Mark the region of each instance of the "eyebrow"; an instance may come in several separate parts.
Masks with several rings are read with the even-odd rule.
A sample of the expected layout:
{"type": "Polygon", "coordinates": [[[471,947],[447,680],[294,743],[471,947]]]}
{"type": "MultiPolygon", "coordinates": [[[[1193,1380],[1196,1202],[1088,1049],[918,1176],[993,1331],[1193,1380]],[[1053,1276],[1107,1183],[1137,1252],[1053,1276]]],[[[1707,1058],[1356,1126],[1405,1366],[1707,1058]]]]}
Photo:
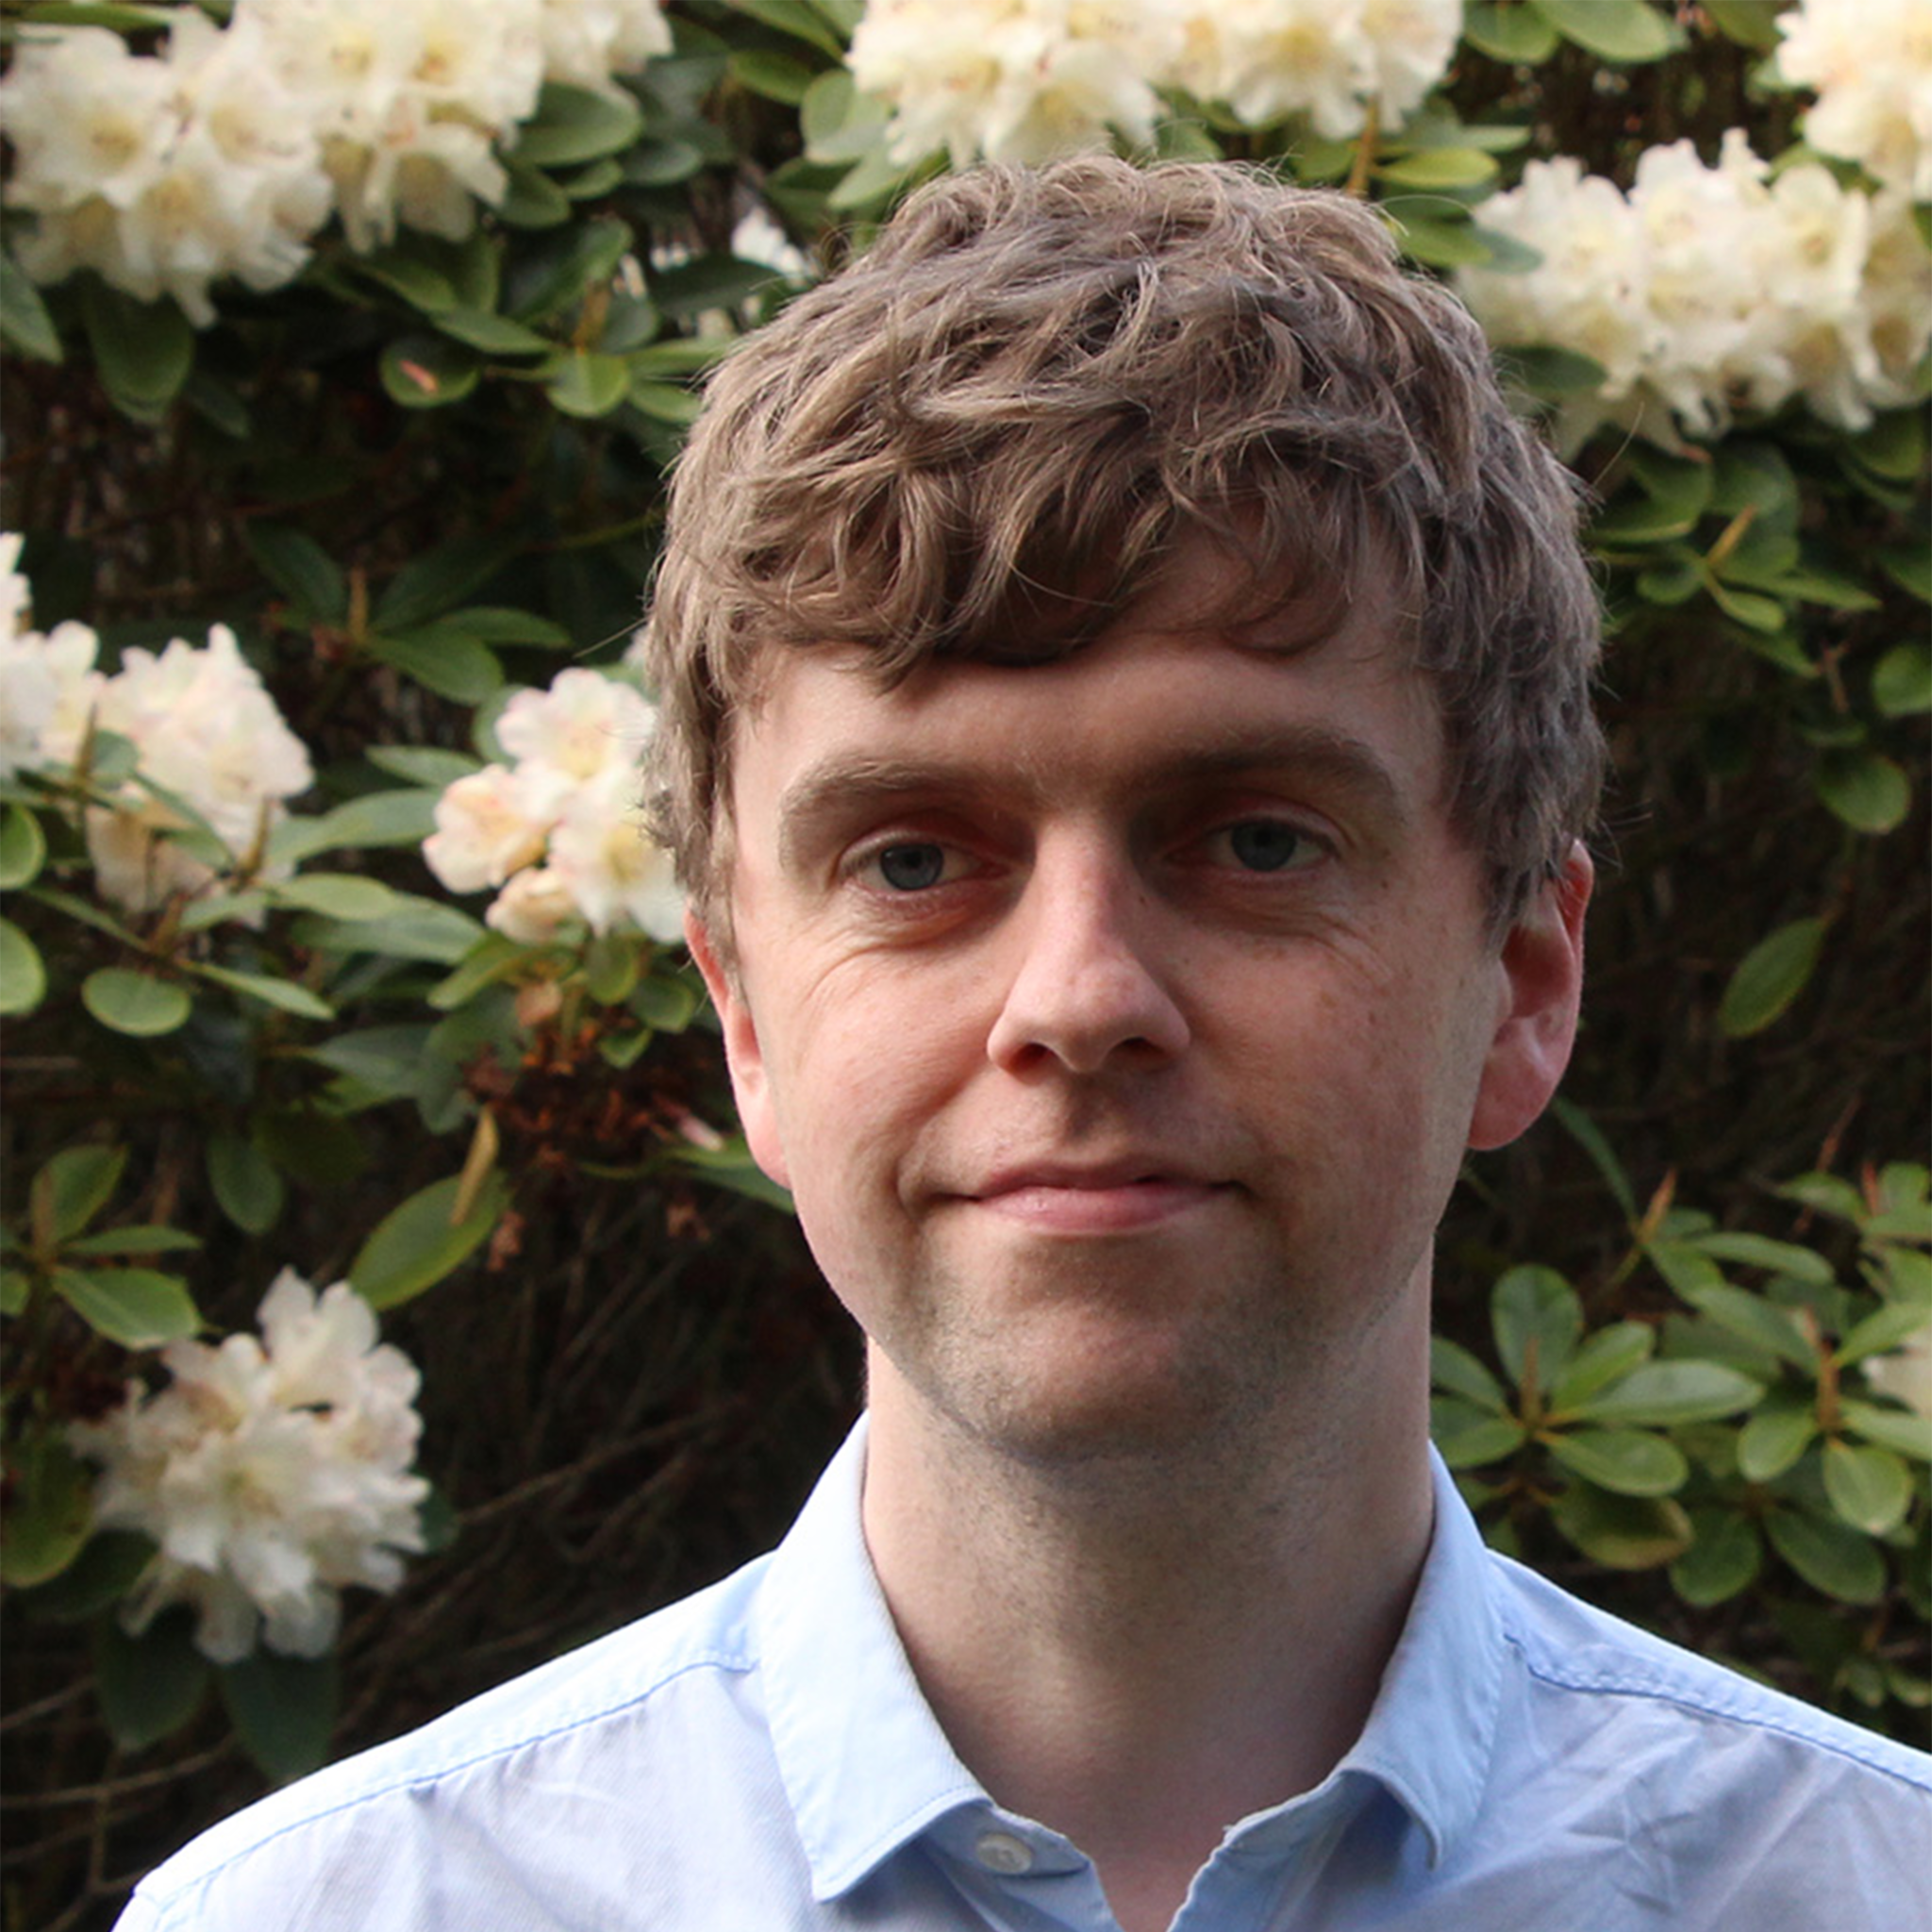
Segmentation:
{"type": "MultiPolygon", "coordinates": [[[[779,801],[780,860],[788,870],[799,870],[822,829],[851,815],[916,800],[991,803],[1024,807],[1046,792],[1045,774],[1009,768],[991,771],[983,760],[837,751],[808,767],[787,787],[779,801]]],[[[1249,729],[1237,725],[1210,741],[1159,755],[1130,774],[1137,791],[1174,791],[1269,771],[1304,773],[1352,797],[1396,833],[1407,828],[1414,815],[1404,787],[1382,755],[1364,741],[1328,725],[1307,724],[1249,729]]]]}

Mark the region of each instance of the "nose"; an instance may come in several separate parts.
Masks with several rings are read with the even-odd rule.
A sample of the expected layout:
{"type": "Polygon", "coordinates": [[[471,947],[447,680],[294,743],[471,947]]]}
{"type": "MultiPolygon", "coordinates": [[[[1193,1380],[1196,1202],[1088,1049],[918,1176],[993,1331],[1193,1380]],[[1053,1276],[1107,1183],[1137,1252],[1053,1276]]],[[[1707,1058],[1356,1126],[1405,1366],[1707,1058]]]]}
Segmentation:
{"type": "Polygon", "coordinates": [[[1181,1053],[1191,1037],[1187,1020],[1172,992],[1158,941],[1158,909],[1134,876],[1131,863],[1091,843],[1039,855],[1009,929],[1009,979],[988,1041],[989,1058],[1007,1072],[1021,1073],[1054,1061],[1074,1074],[1095,1074],[1112,1062],[1156,1064],[1181,1053]]]}

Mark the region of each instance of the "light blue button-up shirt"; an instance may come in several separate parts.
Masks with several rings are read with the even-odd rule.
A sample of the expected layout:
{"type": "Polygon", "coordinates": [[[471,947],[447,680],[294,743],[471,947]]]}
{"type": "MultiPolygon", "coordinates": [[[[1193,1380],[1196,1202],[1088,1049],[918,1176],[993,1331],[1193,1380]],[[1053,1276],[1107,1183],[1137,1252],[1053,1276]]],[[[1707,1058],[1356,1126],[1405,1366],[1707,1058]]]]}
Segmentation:
{"type": "MultiPolygon", "coordinates": [[[[864,1425],[834,1460],[782,1547],[713,1588],[488,1694],[410,1736],[325,1771],[225,1821],[148,1877],[121,1932],[777,1932],[829,1927],[998,1928],[998,1932],[1116,1932],[1092,1865],[1061,1835],[997,1806],[953,1752],[916,1686],[868,1558],[858,1523],[864,1425]]],[[[1434,1537],[1411,1611],[1360,1739],[1320,1787],[1235,1824],[1194,1881],[1174,1932],[1913,1932],[1932,1924],[1932,1760],[1767,1690],[1594,1610],[1490,1551],[1440,1464],[1434,1537]]]]}

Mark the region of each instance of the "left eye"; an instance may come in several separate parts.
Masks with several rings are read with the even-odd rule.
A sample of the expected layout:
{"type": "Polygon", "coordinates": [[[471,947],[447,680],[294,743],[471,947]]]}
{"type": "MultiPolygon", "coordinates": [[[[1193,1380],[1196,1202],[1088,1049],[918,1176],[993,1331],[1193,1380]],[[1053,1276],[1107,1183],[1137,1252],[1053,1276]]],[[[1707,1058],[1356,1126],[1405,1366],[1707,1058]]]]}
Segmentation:
{"type": "Polygon", "coordinates": [[[1276,873],[1307,864],[1319,855],[1320,848],[1307,834],[1291,823],[1272,819],[1244,820],[1221,829],[1214,839],[1241,869],[1257,873],[1276,873]]]}

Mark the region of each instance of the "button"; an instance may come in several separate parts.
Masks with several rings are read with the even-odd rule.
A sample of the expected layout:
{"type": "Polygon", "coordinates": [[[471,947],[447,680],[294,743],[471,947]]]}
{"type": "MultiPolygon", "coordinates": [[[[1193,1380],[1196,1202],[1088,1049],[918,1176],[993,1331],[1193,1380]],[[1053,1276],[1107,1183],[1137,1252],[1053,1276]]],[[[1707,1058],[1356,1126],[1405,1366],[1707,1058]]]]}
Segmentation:
{"type": "Polygon", "coordinates": [[[1020,1875],[1031,1870],[1035,1861],[1035,1854],[1031,1846],[1019,1837],[1002,1830],[991,1829],[980,1833],[974,1843],[975,1856],[985,1869],[1000,1875],[1020,1875]]]}

